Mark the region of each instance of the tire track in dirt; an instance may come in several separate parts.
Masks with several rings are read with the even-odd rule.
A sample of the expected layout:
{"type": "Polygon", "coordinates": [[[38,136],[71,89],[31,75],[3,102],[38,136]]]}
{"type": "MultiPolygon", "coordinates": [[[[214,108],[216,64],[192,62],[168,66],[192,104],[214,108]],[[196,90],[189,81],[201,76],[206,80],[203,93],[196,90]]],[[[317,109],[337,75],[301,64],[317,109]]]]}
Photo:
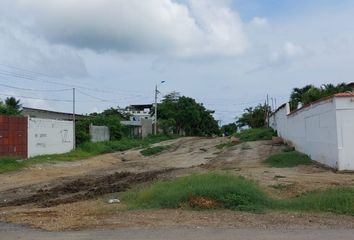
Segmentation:
{"type": "Polygon", "coordinates": [[[110,193],[121,192],[127,190],[131,185],[141,183],[152,181],[162,175],[170,172],[176,169],[166,169],[162,170],[152,171],[138,173],[124,172],[118,172],[104,176],[97,177],[87,176],[59,184],[49,184],[51,187],[39,187],[39,189],[33,192],[30,191],[26,196],[19,196],[18,192],[24,192],[25,189],[18,188],[9,190],[1,193],[0,203],[0,207],[17,206],[28,204],[34,204],[41,207],[48,207],[90,199],[110,193]]]}

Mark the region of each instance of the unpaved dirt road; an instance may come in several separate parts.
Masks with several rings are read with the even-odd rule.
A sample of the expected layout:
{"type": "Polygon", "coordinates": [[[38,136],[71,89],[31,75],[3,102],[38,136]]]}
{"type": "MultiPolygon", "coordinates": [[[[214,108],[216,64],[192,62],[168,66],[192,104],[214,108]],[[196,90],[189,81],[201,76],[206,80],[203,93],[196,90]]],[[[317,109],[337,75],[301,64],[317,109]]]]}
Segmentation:
{"type": "Polygon", "coordinates": [[[259,215],[239,213],[227,211],[201,213],[178,210],[124,212],[120,211],[121,205],[109,205],[106,199],[119,197],[119,193],[137,184],[144,184],[157,179],[168,179],[195,173],[202,173],[212,171],[226,171],[233,174],[256,180],[266,192],[277,198],[283,198],[292,197],[307,191],[335,186],[354,186],[354,174],[348,173],[336,173],[315,165],[302,166],[291,168],[272,168],[265,166],[262,162],[267,156],[281,151],[285,146],[273,145],[271,141],[248,142],[220,150],[216,148],[217,144],[228,142],[228,138],[196,138],[190,137],[167,141],[155,145],[172,145],[169,149],[155,156],[145,157],[140,154],[140,150],[132,150],[103,155],[78,161],[52,164],[41,164],[13,173],[0,174],[0,221],[17,223],[54,231],[71,229],[137,227],[195,227],[201,225],[205,227],[236,227],[241,228],[254,227],[260,229],[264,226],[269,227],[279,226],[297,226],[305,220],[305,224],[321,228],[353,228],[354,217],[318,214],[306,214],[293,216],[285,213],[270,213],[259,215]]]}
{"type": "Polygon", "coordinates": [[[354,235],[354,230],[336,229],[318,229],[296,230],[265,230],[243,229],[238,229],[202,228],[195,228],[143,229],[131,228],[114,230],[110,230],[100,231],[102,230],[71,232],[49,232],[30,229],[19,226],[4,224],[0,224],[1,240],[12,240],[16,239],[35,240],[85,240],[95,240],[99,239],[112,240],[162,240],[216,240],[214,239],[223,240],[281,240],[285,239],[290,240],[334,240],[352,240],[354,235]]]}

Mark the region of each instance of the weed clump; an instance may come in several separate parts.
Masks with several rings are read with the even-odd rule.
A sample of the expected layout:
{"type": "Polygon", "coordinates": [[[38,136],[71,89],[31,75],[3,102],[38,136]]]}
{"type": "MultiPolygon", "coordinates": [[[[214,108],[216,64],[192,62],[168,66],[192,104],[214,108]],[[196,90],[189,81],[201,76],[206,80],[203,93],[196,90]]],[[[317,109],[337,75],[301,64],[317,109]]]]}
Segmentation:
{"type": "Polygon", "coordinates": [[[273,155],[267,158],[264,162],[266,164],[272,167],[280,168],[293,167],[300,165],[308,165],[312,164],[312,160],[306,155],[298,152],[297,151],[294,151],[290,152],[285,152],[273,155]]]}

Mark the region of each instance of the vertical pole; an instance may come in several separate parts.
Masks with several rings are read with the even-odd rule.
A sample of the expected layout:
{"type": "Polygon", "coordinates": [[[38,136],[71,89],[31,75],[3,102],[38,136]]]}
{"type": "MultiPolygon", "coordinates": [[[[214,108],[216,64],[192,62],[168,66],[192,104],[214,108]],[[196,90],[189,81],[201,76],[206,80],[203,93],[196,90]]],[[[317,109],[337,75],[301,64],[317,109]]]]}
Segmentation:
{"type": "Polygon", "coordinates": [[[269,97],[267,93],[267,108],[266,106],[267,110],[266,108],[267,116],[267,127],[269,127],[269,97]]]}
{"type": "Polygon", "coordinates": [[[157,84],[155,87],[155,115],[154,113],[155,117],[154,132],[155,135],[157,135],[157,95],[158,91],[157,88],[157,84]]]}
{"type": "Polygon", "coordinates": [[[76,125],[75,110],[75,88],[73,88],[73,147],[75,150],[76,146],[76,133],[75,129],[76,125]]]}

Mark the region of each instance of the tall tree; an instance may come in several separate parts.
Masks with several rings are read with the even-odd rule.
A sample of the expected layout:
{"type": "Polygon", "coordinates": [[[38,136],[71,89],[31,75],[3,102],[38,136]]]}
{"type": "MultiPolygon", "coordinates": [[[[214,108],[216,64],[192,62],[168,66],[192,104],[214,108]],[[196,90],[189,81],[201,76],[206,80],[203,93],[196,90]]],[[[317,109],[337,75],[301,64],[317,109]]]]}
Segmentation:
{"type": "Polygon", "coordinates": [[[209,136],[215,134],[219,134],[219,127],[212,114],[215,113],[206,109],[203,105],[198,103],[192,98],[183,96],[181,97],[178,93],[174,92],[165,96],[161,104],[158,105],[158,120],[160,125],[163,130],[174,133],[179,134],[183,133],[183,131],[186,135],[209,136]]]}
{"type": "Polygon", "coordinates": [[[268,112],[270,111],[270,107],[266,105],[263,105],[259,104],[258,106],[254,107],[249,107],[245,109],[244,108],[244,113],[238,118],[236,122],[238,127],[243,127],[258,128],[265,127],[266,123],[266,115],[268,110],[268,112]]]}

